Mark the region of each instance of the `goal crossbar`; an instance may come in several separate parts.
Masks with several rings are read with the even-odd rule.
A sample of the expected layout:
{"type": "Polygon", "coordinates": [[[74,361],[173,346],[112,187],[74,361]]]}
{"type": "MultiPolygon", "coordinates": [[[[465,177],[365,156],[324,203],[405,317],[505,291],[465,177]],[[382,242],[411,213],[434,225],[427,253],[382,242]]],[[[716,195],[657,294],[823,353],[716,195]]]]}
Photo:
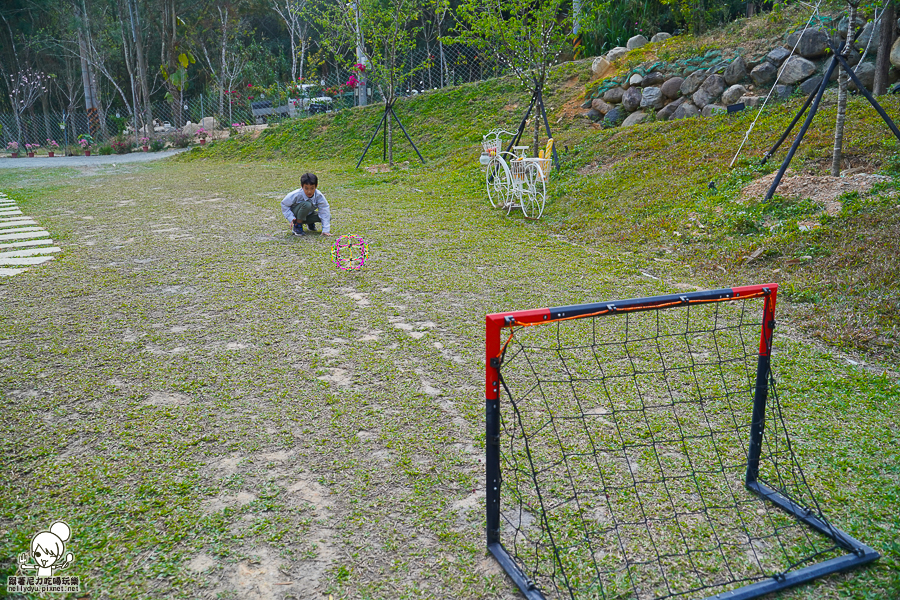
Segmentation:
{"type": "MultiPolygon", "coordinates": [[[[704,595],[707,600],[749,600],[831,574],[850,570],[877,560],[880,553],[827,522],[818,509],[812,510],[759,479],[760,454],[765,433],[766,405],[773,384],[770,361],[775,323],[774,315],[778,284],[765,284],[632,299],[487,314],[486,319],[486,526],[487,548],[528,600],[545,600],[544,590],[524,572],[516,556],[508,551],[501,539],[501,489],[503,482],[501,467],[501,388],[510,393],[501,374],[504,356],[516,329],[583,318],[602,317],[758,298],[764,303],[759,334],[759,347],[752,401],[753,411],[749,424],[744,485],[748,491],[826,538],[846,554],[798,568],[794,565],[784,571],[714,595],[704,595]],[[504,342],[505,329],[511,331],[504,342]]],[[[592,598],[606,598],[601,587],[601,595],[587,595],[592,598]]],[[[669,594],[681,597],[682,592],[669,594]]]]}

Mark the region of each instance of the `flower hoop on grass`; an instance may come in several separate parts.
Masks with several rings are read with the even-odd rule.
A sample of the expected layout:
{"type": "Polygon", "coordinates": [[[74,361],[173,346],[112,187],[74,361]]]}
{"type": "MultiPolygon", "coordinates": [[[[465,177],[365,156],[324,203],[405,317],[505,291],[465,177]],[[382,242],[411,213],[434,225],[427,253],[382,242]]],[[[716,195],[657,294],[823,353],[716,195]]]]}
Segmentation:
{"type": "Polygon", "coordinates": [[[344,270],[360,270],[368,257],[368,248],[366,242],[359,236],[351,234],[339,237],[335,242],[332,248],[332,260],[339,269],[344,270]]]}

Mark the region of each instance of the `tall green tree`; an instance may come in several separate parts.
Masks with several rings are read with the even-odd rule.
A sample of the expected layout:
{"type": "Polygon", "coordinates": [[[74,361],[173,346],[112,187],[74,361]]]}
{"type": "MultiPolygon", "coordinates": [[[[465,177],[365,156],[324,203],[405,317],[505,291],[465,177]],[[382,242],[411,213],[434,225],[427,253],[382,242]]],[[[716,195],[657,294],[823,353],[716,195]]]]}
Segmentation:
{"type": "MultiPolygon", "coordinates": [[[[571,0],[466,0],[457,10],[459,38],[462,42],[475,46],[483,52],[495,54],[500,61],[506,64],[519,79],[524,87],[535,93],[542,93],[551,66],[557,62],[561,54],[571,48],[571,0]]],[[[534,152],[536,156],[539,147],[541,118],[536,114],[534,120],[534,152]]]]}
{"type": "Polygon", "coordinates": [[[411,79],[425,67],[424,63],[414,65],[405,60],[410,51],[414,49],[422,30],[420,19],[422,8],[421,0],[358,0],[346,6],[342,0],[328,2],[325,12],[319,22],[325,33],[321,42],[336,54],[342,51],[346,65],[356,60],[355,55],[348,53],[349,48],[356,47],[358,33],[362,38],[360,46],[365,58],[365,74],[369,84],[377,86],[383,98],[385,110],[384,118],[388,163],[393,166],[393,131],[390,116],[394,104],[411,79]]]}

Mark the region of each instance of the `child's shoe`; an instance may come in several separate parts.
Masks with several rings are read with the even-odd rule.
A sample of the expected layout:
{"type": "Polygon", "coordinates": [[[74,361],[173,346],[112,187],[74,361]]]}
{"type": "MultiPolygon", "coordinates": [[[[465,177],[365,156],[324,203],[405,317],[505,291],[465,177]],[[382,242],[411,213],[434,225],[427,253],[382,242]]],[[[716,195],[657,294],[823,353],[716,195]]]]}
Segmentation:
{"type": "Polygon", "coordinates": [[[292,230],[294,235],[297,236],[303,236],[304,234],[302,226],[302,224],[298,222],[298,223],[293,224],[292,230]]]}
{"type": "Polygon", "coordinates": [[[310,232],[315,232],[317,231],[314,223],[309,223],[311,224],[307,224],[307,227],[310,232]]]}

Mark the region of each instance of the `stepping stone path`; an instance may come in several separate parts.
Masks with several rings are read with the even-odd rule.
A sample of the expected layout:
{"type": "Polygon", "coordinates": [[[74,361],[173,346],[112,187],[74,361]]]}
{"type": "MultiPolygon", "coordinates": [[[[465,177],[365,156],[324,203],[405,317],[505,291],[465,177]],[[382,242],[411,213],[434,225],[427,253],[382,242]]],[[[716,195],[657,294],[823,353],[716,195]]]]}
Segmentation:
{"type": "Polygon", "coordinates": [[[50,233],[38,226],[37,222],[30,217],[24,216],[13,200],[9,199],[5,194],[0,193],[0,277],[16,275],[24,271],[28,267],[41,264],[53,259],[53,254],[62,250],[58,247],[53,246],[53,240],[49,238],[50,233]]]}

